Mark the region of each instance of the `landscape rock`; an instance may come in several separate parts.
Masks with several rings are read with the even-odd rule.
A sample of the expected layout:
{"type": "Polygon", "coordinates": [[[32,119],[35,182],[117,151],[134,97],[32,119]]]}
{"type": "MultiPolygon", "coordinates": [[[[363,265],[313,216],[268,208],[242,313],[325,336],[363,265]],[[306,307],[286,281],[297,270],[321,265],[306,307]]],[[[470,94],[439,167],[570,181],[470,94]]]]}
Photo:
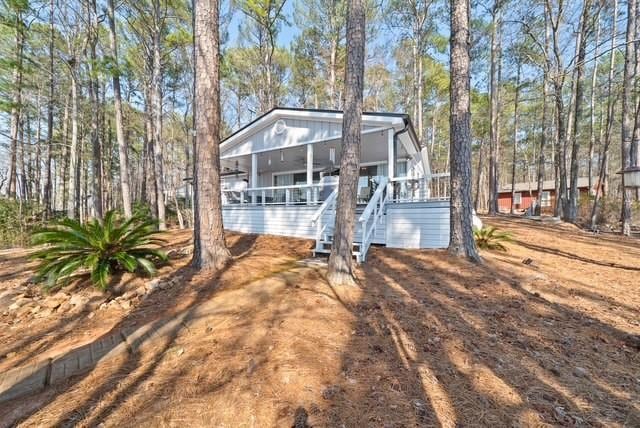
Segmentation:
{"type": "Polygon", "coordinates": [[[126,292],[120,297],[125,300],[129,300],[137,296],[137,291],[135,290],[131,290],[126,292]]]}
{"type": "Polygon", "coordinates": [[[75,294],[70,298],[69,303],[74,306],[80,306],[80,307],[84,306],[89,302],[89,298],[85,296],[79,294],[75,294]]]}
{"type": "Polygon", "coordinates": [[[23,297],[19,297],[10,305],[8,309],[11,310],[16,310],[29,303],[33,300],[23,297]]]}
{"type": "Polygon", "coordinates": [[[45,318],[51,316],[53,313],[54,309],[46,307],[45,307],[37,313],[36,317],[39,318],[45,318]]]}
{"type": "Polygon", "coordinates": [[[156,278],[147,283],[145,286],[146,290],[149,292],[151,292],[159,288],[161,282],[160,279],[156,278]]]}
{"type": "Polygon", "coordinates": [[[63,300],[55,299],[54,295],[52,297],[44,299],[41,304],[46,307],[51,309],[55,309],[59,307],[63,302],[63,300]]]}
{"type": "Polygon", "coordinates": [[[131,308],[132,304],[130,300],[125,300],[123,299],[118,302],[121,308],[127,310],[131,308]]]}
{"type": "Polygon", "coordinates": [[[588,376],[588,373],[586,369],[581,367],[575,367],[573,371],[573,374],[577,377],[583,378],[588,376]]]}
{"type": "Polygon", "coordinates": [[[57,309],[57,312],[62,313],[69,311],[72,307],[71,303],[67,300],[68,301],[64,301],[57,309]]]}

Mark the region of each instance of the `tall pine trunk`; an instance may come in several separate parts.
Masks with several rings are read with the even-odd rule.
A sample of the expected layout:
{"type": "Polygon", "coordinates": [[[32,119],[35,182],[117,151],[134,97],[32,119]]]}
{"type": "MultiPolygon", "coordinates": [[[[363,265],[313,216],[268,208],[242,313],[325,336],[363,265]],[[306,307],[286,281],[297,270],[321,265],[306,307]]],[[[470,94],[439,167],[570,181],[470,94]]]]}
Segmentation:
{"type": "Polygon", "coordinates": [[[500,6],[499,0],[495,0],[492,16],[491,57],[490,70],[490,152],[489,158],[489,214],[493,215],[498,213],[499,172],[500,128],[500,93],[501,45],[501,30],[502,22],[500,6]]]}
{"type": "Polygon", "coordinates": [[[514,120],[513,143],[512,161],[511,182],[511,200],[510,213],[514,214],[515,197],[516,173],[517,152],[518,140],[519,110],[518,112],[519,104],[520,78],[521,72],[521,67],[518,61],[517,68],[517,74],[515,90],[514,109],[514,120]]]}
{"type": "Polygon", "coordinates": [[[345,88],[344,109],[342,129],[342,146],[340,174],[333,245],[329,259],[327,280],[334,285],[347,285],[353,283],[352,267],[353,259],[352,254],[354,231],[357,189],[359,173],[364,75],[365,34],[365,14],[363,0],[353,0],[348,3],[347,12],[347,56],[345,76],[345,88]]]}
{"type": "Polygon", "coordinates": [[[89,51],[89,72],[88,87],[91,110],[90,132],[92,152],[92,192],[91,197],[93,204],[93,213],[96,218],[102,219],[103,215],[103,190],[102,167],[102,153],[99,132],[100,111],[99,90],[97,79],[97,60],[98,26],[97,7],[96,0],[91,0],[87,5],[87,12],[89,27],[88,43],[89,51]]]}
{"type": "Polygon", "coordinates": [[[194,149],[194,194],[195,198],[194,249],[192,264],[196,269],[222,269],[231,259],[230,253],[226,247],[223,227],[220,170],[220,134],[221,130],[220,91],[219,81],[220,73],[219,61],[220,53],[219,26],[219,0],[194,0],[195,97],[195,108],[196,141],[194,149]]]}
{"type": "Polygon", "coordinates": [[[480,258],[477,252],[472,229],[471,174],[471,123],[470,100],[470,7],[469,0],[451,0],[451,13],[450,66],[451,81],[450,90],[450,130],[451,138],[450,153],[451,171],[450,234],[449,253],[458,257],[465,257],[475,262],[480,262],[480,258]]]}
{"type": "Polygon", "coordinates": [[[595,20],[596,29],[594,53],[594,60],[591,78],[590,105],[589,141],[588,174],[588,182],[589,194],[591,194],[593,187],[593,171],[594,155],[596,143],[596,88],[599,64],[599,47],[601,31],[600,16],[601,10],[599,7],[595,20]]]}
{"type": "Polygon", "coordinates": [[[118,64],[118,57],[117,40],[115,18],[115,0],[109,0],[109,7],[108,11],[109,15],[110,44],[115,68],[112,80],[113,84],[116,136],[118,146],[120,185],[120,190],[122,195],[123,209],[126,218],[130,218],[132,214],[128,154],[127,143],[124,132],[122,106],[120,80],[118,64]]]}
{"type": "Polygon", "coordinates": [[[55,33],[54,22],[54,0],[50,0],[50,24],[49,51],[49,88],[47,112],[47,152],[46,175],[43,203],[45,211],[45,218],[49,218],[51,213],[53,188],[52,179],[52,163],[53,141],[53,118],[54,96],[54,37],[55,33]]]}
{"type": "Polygon", "coordinates": [[[591,212],[591,227],[594,231],[597,226],[598,205],[600,196],[604,194],[606,187],[606,179],[609,149],[612,138],[613,123],[615,106],[613,98],[613,82],[615,69],[617,20],[618,10],[618,0],[614,0],[610,52],[610,59],[607,86],[607,111],[606,132],[600,162],[598,179],[596,183],[596,188],[593,206],[591,212]]]}
{"type": "MultiPolygon", "coordinates": [[[[633,76],[635,71],[635,49],[634,44],[636,12],[636,0],[628,0],[627,25],[626,39],[625,60],[623,83],[622,108],[622,127],[621,134],[622,138],[621,151],[621,158],[622,170],[631,166],[631,149],[633,134],[634,123],[633,110],[635,110],[632,95],[633,76]]],[[[631,190],[625,187],[624,174],[622,180],[623,191],[622,194],[622,206],[621,213],[622,233],[628,237],[631,232],[631,210],[632,194],[631,190]]]]}
{"type": "Polygon", "coordinates": [[[10,157],[7,188],[7,197],[16,198],[17,180],[17,144],[19,136],[20,125],[22,114],[22,97],[23,75],[24,26],[21,13],[19,10],[16,14],[15,25],[15,37],[16,61],[13,72],[14,95],[12,102],[10,126],[10,157]]]}
{"type": "Polygon", "coordinates": [[[583,119],[584,93],[584,84],[583,80],[584,72],[584,63],[586,55],[586,48],[587,34],[591,24],[589,17],[589,13],[591,8],[591,0],[585,0],[580,21],[580,29],[576,43],[578,52],[576,59],[574,88],[575,88],[573,123],[571,155],[570,166],[570,177],[569,196],[566,215],[566,220],[573,223],[577,222],[578,200],[580,191],[578,187],[579,158],[580,143],[581,137],[579,133],[581,120],[583,119]]]}
{"type": "MultiPolygon", "coordinates": [[[[160,34],[157,31],[153,36],[152,82],[151,83],[151,109],[153,113],[152,120],[153,129],[152,140],[153,159],[155,196],[155,201],[159,230],[166,230],[165,207],[164,170],[162,143],[162,66],[160,34]]],[[[157,11],[158,16],[161,12],[157,11]]]]}

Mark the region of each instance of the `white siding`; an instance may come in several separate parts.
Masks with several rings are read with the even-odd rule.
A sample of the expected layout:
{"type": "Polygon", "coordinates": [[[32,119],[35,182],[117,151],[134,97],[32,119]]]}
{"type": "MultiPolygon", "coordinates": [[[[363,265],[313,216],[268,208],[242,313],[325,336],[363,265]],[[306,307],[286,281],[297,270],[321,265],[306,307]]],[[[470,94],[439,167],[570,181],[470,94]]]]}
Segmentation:
{"type": "MultiPolygon", "coordinates": [[[[387,205],[386,212],[377,228],[373,242],[395,248],[444,248],[448,246],[449,238],[449,202],[439,202],[421,203],[396,203],[387,205]]],[[[223,218],[225,229],[246,233],[266,234],[314,239],[316,235],[316,228],[311,223],[311,219],[319,206],[247,206],[236,205],[223,207],[223,218]]],[[[356,219],[355,241],[359,241],[361,234],[361,225],[356,219]]],[[[331,215],[328,211],[324,221],[328,220],[331,215]]],[[[357,218],[361,215],[362,209],[358,209],[357,218]]]]}
{"type": "Polygon", "coordinates": [[[435,201],[434,202],[412,203],[401,203],[391,204],[387,207],[386,224],[386,246],[393,248],[447,248],[449,241],[449,201],[435,201]]]}
{"type": "MultiPolygon", "coordinates": [[[[283,118],[286,125],[285,130],[280,134],[275,134],[275,125],[276,121],[272,121],[245,138],[241,143],[224,150],[221,154],[223,158],[245,155],[255,152],[259,152],[284,148],[301,144],[323,140],[341,138],[342,122],[334,122],[303,119],[283,118]]],[[[374,126],[370,126],[364,125],[363,131],[375,128],[374,126]]]]}
{"type": "Polygon", "coordinates": [[[316,233],[316,227],[311,224],[311,219],[317,210],[319,206],[286,206],[282,205],[272,206],[248,206],[235,205],[223,207],[223,221],[225,229],[245,233],[265,234],[315,239],[316,233]]]}

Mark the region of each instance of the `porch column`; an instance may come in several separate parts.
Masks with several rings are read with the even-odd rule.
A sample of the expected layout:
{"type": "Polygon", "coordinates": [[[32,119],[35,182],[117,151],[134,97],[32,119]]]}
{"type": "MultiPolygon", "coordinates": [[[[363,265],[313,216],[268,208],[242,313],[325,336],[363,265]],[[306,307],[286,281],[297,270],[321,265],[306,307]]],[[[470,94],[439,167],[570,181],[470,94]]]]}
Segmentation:
{"type": "Polygon", "coordinates": [[[395,150],[394,131],[393,127],[387,131],[388,133],[388,174],[389,180],[395,177],[395,154],[396,156],[395,150]]]}
{"type": "MultiPolygon", "coordinates": [[[[254,188],[258,187],[258,164],[257,153],[252,153],[251,158],[251,173],[250,188],[254,188]]],[[[257,197],[256,192],[251,192],[251,202],[254,206],[257,201],[257,197]]]]}
{"type": "MultiPolygon", "coordinates": [[[[307,185],[313,185],[313,144],[307,144],[307,165],[306,163],[307,169],[307,185]]],[[[313,193],[311,187],[307,187],[306,197],[307,205],[311,205],[311,197],[313,193]]]]}
{"type": "Polygon", "coordinates": [[[396,196],[395,185],[391,180],[395,177],[395,162],[396,156],[395,149],[394,128],[392,128],[387,131],[388,141],[388,164],[387,166],[389,183],[387,189],[388,194],[390,194],[392,199],[395,199],[396,196]]]}

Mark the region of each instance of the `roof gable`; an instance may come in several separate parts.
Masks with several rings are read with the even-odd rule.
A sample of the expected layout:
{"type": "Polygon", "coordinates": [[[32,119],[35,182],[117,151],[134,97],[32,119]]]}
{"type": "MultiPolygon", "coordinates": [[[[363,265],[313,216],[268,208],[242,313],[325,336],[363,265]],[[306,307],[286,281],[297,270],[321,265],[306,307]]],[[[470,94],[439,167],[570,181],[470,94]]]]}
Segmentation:
{"type": "MultiPolygon", "coordinates": [[[[264,151],[275,150],[282,148],[341,138],[343,112],[331,110],[317,110],[286,108],[276,108],[266,113],[226,138],[221,145],[221,157],[226,158],[264,151]]],[[[365,112],[363,116],[363,132],[393,128],[399,130],[411,125],[407,115],[392,113],[373,113],[365,112]]]]}

